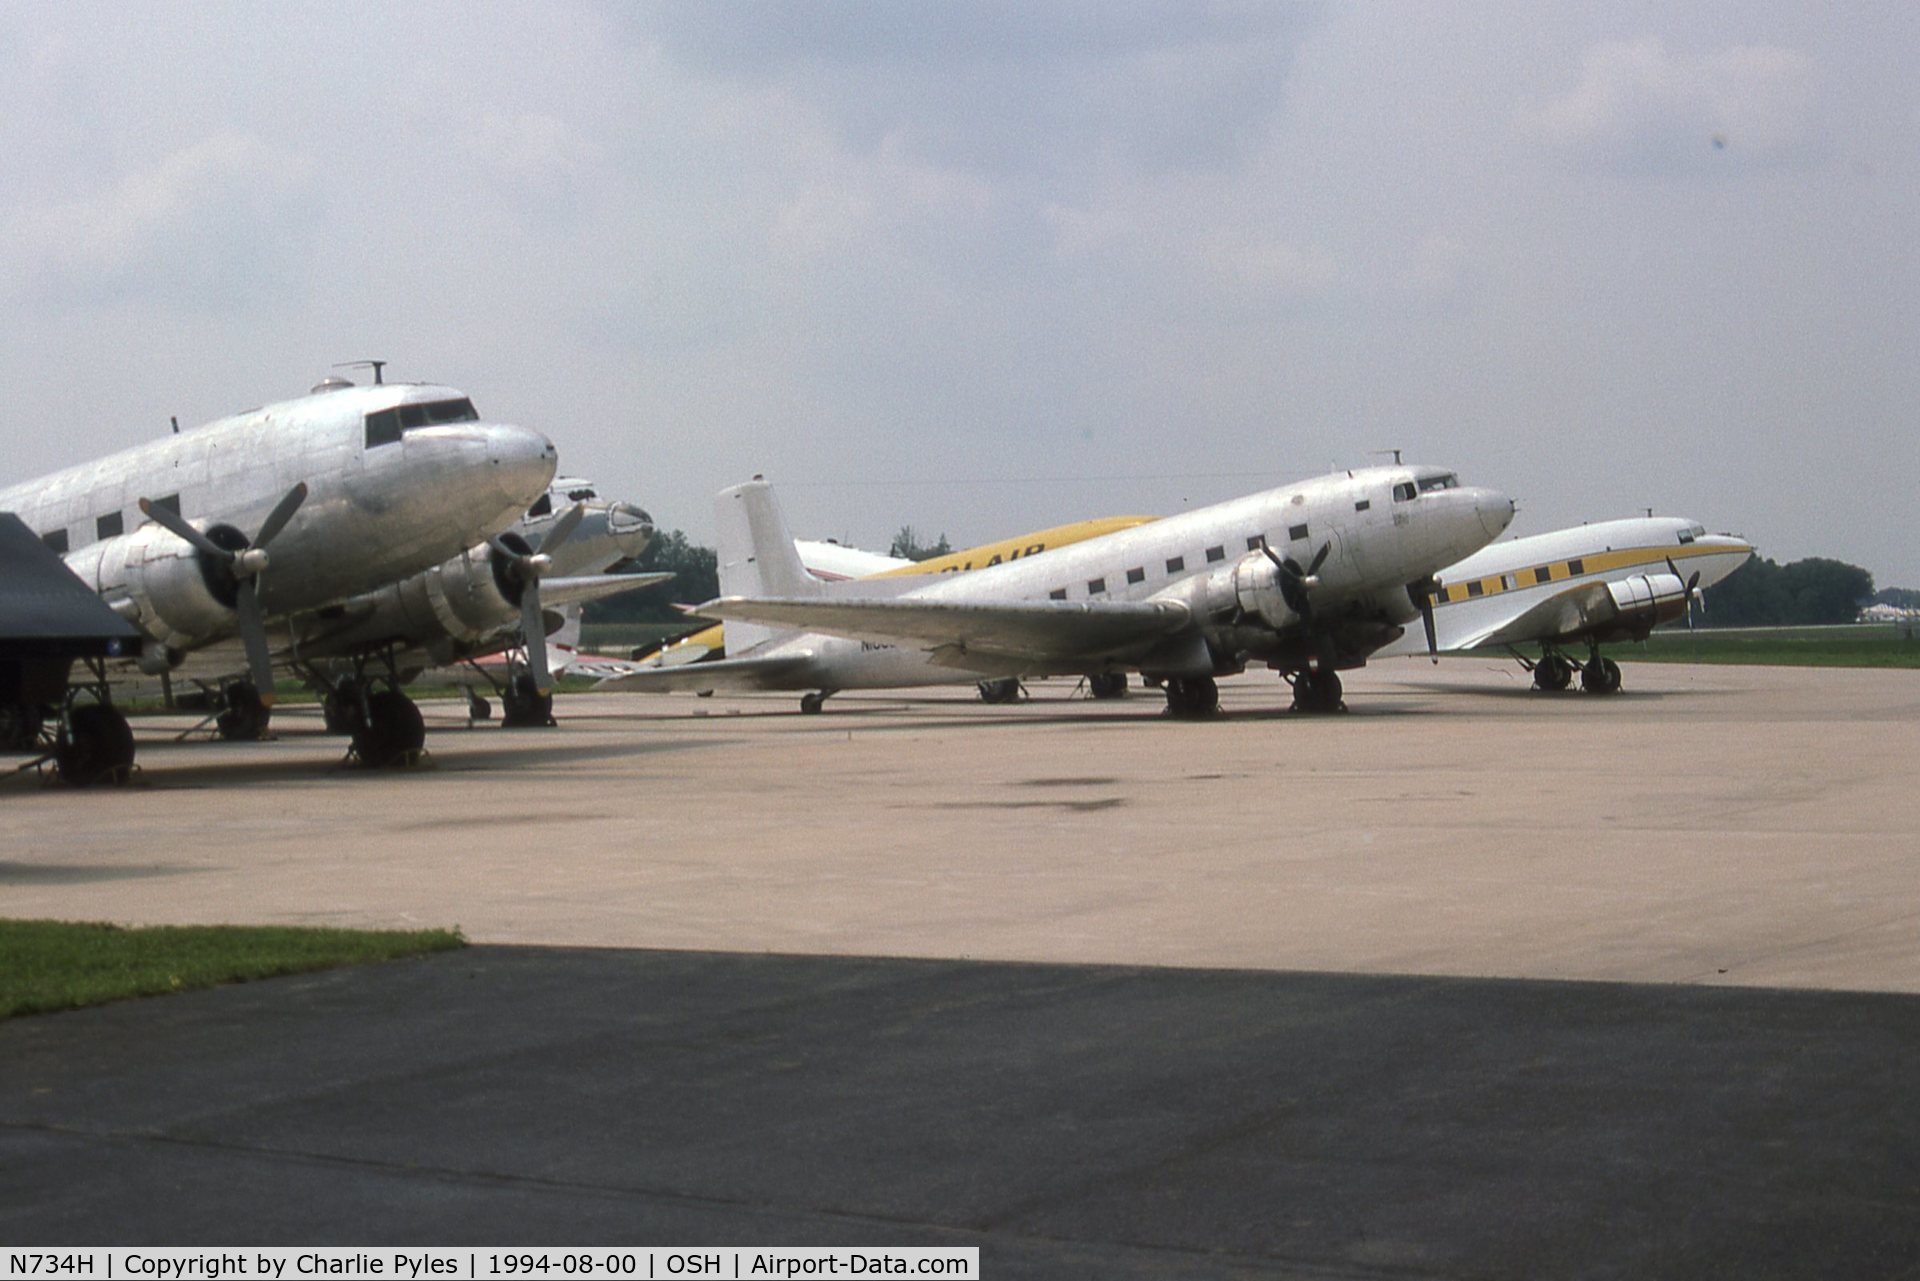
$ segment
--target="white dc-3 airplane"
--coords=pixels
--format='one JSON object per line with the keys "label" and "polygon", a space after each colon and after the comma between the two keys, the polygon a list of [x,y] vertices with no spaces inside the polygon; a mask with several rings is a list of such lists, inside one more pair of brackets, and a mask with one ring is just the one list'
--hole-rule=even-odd
{"label": "white dc-3 airplane", "polygon": [[[1508,525],[1515,509],[1510,499],[1491,490],[1461,487],[1455,473],[1434,467],[1396,466],[1356,470],[1308,480],[967,573],[906,583],[898,595],[878,595],[867,581],[834,589],[807,573],[763,481],[723,492],[751,531],[762,595],[725,595],[691,612],[729,623],[732,646],[766,640],[774,627],[826,633],[895,649],[901,672],[931,666],[990,676],[1102,675],[1135,670],[1162,682],[1171,714],[1200,717],[1218,709],[1216,678],[1261,662],[1292,682],[1294,707],[1319,713],[1342,707],[1339,671],[1355,667],[1425,615],[1434,572],[1485,545]],[[764,630],[742,635],[741,622]]]}
{"label": "white dc-3 airplane", "polygon": [[[1754,554],[1753,545],[1736,536],[1708,534],[1702,524],[1685,518],[1643,517],[1590,524],[1493,544],[1437,574],[1433,613],[1439,652],[1453,652],[1490,647],[1507,647],[1532,675],[1536,689],[1565,691],[1577,669],[1585,692],[1616,693],[1622,684],[1619,666],[1598,651],[1601,643],[1644,640],[1655,626],[1691,616],[1692,604],[1703,590],[1723,580]],[[1426,653],[1403,638],[1383,648],[1381,655]],[[1589,653],[1584,664],[1568,656],[1566,649],[1583,644]],[[1522,644],[1538,644],[1541,657],[1532,660],[1519,651]]]}
{"label": "white dc-3 airplane", "polygon": [[[392,383],[361,386],[330,377],[304,397],[261,407],[0,491],[0,510],[13,510],[112,608],[144,633],[139,668],[150,676],[174,671],[196,651],[237,636],[245,656],[231,702],[257,709],[259,729],[272,702],[275,659],[298,667],[302,635],[345,619],[347,603],[422,573],[501,533],[542,494],[556,469],[556,450],[544,435],[520,426],[482,421],[467,394],[447,386]],[[420,713],[395,685],[375,692],[363,686],[355,711],[355,750],[414,739]]]}

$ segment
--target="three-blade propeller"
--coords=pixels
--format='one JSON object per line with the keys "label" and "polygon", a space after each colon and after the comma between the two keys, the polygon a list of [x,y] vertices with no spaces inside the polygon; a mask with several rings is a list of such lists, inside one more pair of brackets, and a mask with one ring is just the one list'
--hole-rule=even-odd
{"label": "three-blade propeller", "polygon": [[[1700,602],[1704,613],[1704,596],[1697,590],[1701,575],[1697,570],[1685,581],[1684,604],[1685,602],[1687,624],[1690,631],[1694,629],[1693,604],[1697,598]],[[1672,558],[1668,556],[1666,563],[1676,579],[1680,578],[1680,573]]]}
{"label": "three-blade propeller", "polygon": [[536,547],[527,552],[518,552],[499,535],[489,540],[489,544],[509,575],[519,584],[522,633],[529,667],[537,688],[544,692],[552,687],[545,626],[539,591],[539,580],[552,569],[551,554],[574,533],[586,513],[584,504],[577,503],[558,518]]}
{"label": "three-blade propeller", "polygon": [[1323,544],[1305,569],[1290,557],[1282,559],[1262,536],[1258,547],[1276,567],[1278,587],[1285,604],[1301,619],[1303,624],[1310,626],[1312,621],[1312,606],[1310,590],[1319,585],[1318,573],[1331,551],[1331,540]]}
{"label": "three-blade propeller", "polygon": [[144,497],[137,501],[142,513],[194,547],[209,563],[222,568],[233,582],[240,634],[247,654],[249,677],[264,707],[274,703],[274,686],[271,653],[258,594],[259,580],[270,564],[267,547],[281,533],[309,494],[306,483],[297,483],[273,508],[250,543],[238,548],[225,548],[189,523],[171,507],[159,505]]}

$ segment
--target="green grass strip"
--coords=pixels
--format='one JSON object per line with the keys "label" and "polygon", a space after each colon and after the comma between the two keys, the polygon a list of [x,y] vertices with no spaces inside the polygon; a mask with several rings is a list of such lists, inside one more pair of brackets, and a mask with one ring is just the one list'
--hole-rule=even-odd
{"label": "green grass strip", "polygon": [[465,946],[458,930],[374,931],[226,926],[168,926],[125,928],[109,924],[0,919],[0,1019],[23,1014],[71,1009],[134,997],[161,994],[448,950]]}

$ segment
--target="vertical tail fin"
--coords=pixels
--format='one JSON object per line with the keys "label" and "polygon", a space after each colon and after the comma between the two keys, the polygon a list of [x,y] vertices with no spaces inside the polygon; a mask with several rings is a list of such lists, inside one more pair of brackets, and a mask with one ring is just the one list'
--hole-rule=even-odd
{"label": "vertical tail fin", "polygon": [[[759,476],[752,481],[721,491],[715,498],[719,587],[723,595],[770,597],[816,596],[825,594],[825,585],[805,570],[773,488]],[[778,634],[772,628],[730,621],[726,626],[726,652],[736,656]]]}

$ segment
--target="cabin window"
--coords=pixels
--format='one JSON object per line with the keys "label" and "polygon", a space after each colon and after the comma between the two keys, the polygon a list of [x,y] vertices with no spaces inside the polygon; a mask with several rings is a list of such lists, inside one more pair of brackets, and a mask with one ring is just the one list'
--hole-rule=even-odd
{"label": "cabin window", "polygon": [[1364,499],[1356,501],[1354,508],[1356,512],[1364,512],[1370,510],[1370,500]]}
{"label": "cabin window", "polygon": [[1484,586],[1482,582],[1477,579],[1466,584],[1466,593],[1469,598],[1481,597],[1484,593]]}
{"label": "cabin window", "polygon": [[1205,550],[1205,555],[1207,563],[1212,563],[1224,560],[1225,556],[1224,547],[1216,545]]}
{"label": "cabin window", "polygon": [[1087,581],[1087,590],[1090,596],[1104,593],[1106,588],[1104,577]]}
{"label": "cabin window", "polygon": [[1132,568],[1127,571],[1127,581],[1130,585],[1142,583],[1145,577],[1145,572],[1143,568]]}
{"label": "cabin window", "polygon": [[1184,571],[1184,557],[1177,556],[1166,560],[1166,570],[1169,575],[1180,573]]}
{"label": "cabin window", "polygon": [[1063,601],[1067,599],[1067,590],[1064,588],[1052,590],[1049,595],[1049,599],[1057,601]]}
{"label": "cabin window", "polygon": [[1543,566],[1534,570],[1534,580],[1536,584],[1546,583],[1551,580],[1552,574],[1550,566]]}
{"label": "cabin window", "polygon": [[41,535],[43,543],[55,553],[64,555],[68,551],[69,543],[67,530],[63,527],[46,532]]}
{"label": "cabin window", "polygon": [[177,515],[181,513],[180,496],[177,492],[151,501],[151,506],[165,508]]}
{"label": "cabin window", "polygon": [[1582,559],[1573,559],[1568,562],[1568,571],[1570,576],[1578,576],[1584,574],[1584,563]]}
{"label": "cabin window", "polygon": [[529,509],[527,513],[528,518],[544,517],[552,513],[552,498],[551,493],[545,493]]}
{"label": "cabin window", "polygon": [[1305,541],[1309,535],[1309,527],[1306,523],[1289,527],[1289,541]]}
{"label": "cabin window", "polygon": [[96,537],[101,540],[119,536],[124,532],[124,519],[121,512],[115,511],[99,516],[96,521]]}
{"label": "cabin window", "polygon": [[1501,577],[1501,582],[1503,590],[1514,590],[1517,586],[1517,580],[1515,575],[1511,574],[1506,574]]}
{"label": "cabin window", "polygon": [[399,442],[401,438],[400,416],[397,408],[366,414],[365,447],[369,449]]}
{"label": "cabin window", "polygon": [[1398,502],[1411,500],[1415,495],[1416,491],[1413,483],[1409,481],[1399,483],[1394,486],[1392,492],[1393,501]]}

